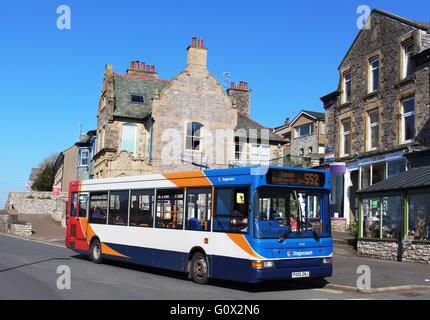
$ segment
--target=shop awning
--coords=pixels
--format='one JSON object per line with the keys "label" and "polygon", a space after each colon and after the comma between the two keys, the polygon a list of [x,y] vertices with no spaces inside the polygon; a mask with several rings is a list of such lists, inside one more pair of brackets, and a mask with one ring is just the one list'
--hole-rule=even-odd
{"label": "shop awning", "polygon": [[422,167],[414,168],[390,178],[377,183],[372,186],[362,190],[358,192],[360,195],[372,193],[378,193],[396,191],[400,191],[413,190],[423,188],[430,188],[430,166],[426,166]]}

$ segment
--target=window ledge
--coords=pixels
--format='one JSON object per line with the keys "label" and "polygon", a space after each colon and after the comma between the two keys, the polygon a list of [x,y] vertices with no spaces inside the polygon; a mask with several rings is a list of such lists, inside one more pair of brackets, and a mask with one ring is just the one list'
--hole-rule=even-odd
{"label": "window ledge", "polygon": [[353,104],[352,103],[351,101],[347,101],[349,102],[344,102],[339,105],[339,108],[345,108]]}
{"label": "window ledge", "polygon": [[377,98],[379,99],[380,97],[380,90],[376,90],[376,91],[371,92],[367,94],[364,98],[365,101],[376,97]]}
{"label": "window ledge", "polygon": [[416,77],[416,75],[414,74],[412,75],[400,80],[397,84],[396,86],[399,87],[406,85],[415,81]]}

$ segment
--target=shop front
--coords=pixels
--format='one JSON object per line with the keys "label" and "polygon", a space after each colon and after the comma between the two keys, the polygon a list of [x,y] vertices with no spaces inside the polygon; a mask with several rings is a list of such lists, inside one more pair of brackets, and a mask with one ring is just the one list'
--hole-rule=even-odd
{"label": "shop front", "polygon": [[414,168],[375,184],[358,192],[358,241],[357,246],[359,254],[383,259],[426,263],[430,263],[430,166]]}

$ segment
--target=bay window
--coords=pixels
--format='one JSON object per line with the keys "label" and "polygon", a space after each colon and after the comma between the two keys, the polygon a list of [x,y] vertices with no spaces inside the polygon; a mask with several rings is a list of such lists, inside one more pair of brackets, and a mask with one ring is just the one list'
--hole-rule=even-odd
{"label": "bay window", "polygon": [[137,128],[135,125],[131,124],[124,124],[122,127],[121,147],[121,151],[126,151],[130,153],[131,154],[135,154],[136,150],[136,136]]}

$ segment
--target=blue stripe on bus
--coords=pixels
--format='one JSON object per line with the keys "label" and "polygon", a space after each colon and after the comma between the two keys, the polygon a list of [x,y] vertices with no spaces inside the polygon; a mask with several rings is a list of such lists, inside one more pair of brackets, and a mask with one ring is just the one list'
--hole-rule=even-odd
{"label": "blue stripe on bus", "polygon": [[[227,257],[223,256],[208,256],[209,268],[209,277],[218,279],[242,282],[248,282],[255,283],[267,280],[287,279],[291,279],[292,272],[305,271],[310,271],[310,277],[318,277],[331,276],[332,272],[332,265],[322,265],[322,259],[318,258],[310,259],[284,260],[279,260],[275,261],[276,269],[258,270],[251,269],[251,260]],[[130,262],[136,264],[182,272],[187,272],[188,253],[139,247],[106,243],[111,248],[129,257],[125,258],[106,255],[102,255],[108,259]]]}

